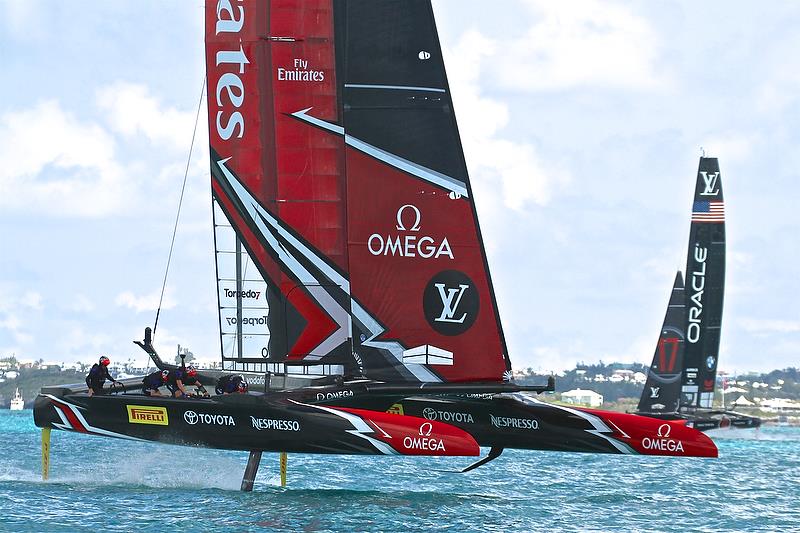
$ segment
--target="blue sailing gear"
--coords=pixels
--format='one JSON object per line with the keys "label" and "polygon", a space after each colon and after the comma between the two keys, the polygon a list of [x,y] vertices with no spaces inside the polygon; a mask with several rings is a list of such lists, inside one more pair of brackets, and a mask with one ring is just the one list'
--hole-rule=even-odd
{"label": "blue sailing gear", "polygon": [[168,371],[157,371],[152,373],[147,376],[142,380],[143,384],[142,390],[145,395],[150,395],[150,392],[159,389],[164,383],[168,375]]}
{"label": "blue sailing gear", "polygon": [[107,380],[111,381],[115,381],[110,375],[106,366],[96,362],[91,368],[85,380],[87,386],[92,390],[94,394],[103,394],[104,390],[103,388],[104,384]]}

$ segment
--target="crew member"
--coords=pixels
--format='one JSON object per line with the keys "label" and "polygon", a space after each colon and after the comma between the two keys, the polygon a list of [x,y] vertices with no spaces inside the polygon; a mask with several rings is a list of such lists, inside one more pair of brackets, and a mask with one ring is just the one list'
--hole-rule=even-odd
{"label": "crew member", "polygon": [[107,380],[113,383],[120,383],[111,377],[107,368],[110,363],[110,359],[105,356],[101,356],[98,363],[95,363],[91,368],[85,380],[86,383],[89,389],[88,393],[90,397],[94,394],[104,394],[104,384]]}
{"label": "crew member", "polygon": [[161,396],[159,389],[162,386],[166,384],[169,378],[169,370],[156,371],[150,374],[143,379],[143,393],[148,396]]}
{"label": "crew member", "polygon": [[187,367],[180,367],[169,372],[168,378],[166,385],[174,397],[188,397],[189,394],[186,389],[186,385],[192,385],[205,396],[207,397],[208,393],[198,379],[197,370],[192,366]]}
{"label": "crew member", "polygon": [[215,389],[215,391],[218,395],[240,393],[247,393],[248,389],[248,385],[242,375],[222,375],[217,382]]}

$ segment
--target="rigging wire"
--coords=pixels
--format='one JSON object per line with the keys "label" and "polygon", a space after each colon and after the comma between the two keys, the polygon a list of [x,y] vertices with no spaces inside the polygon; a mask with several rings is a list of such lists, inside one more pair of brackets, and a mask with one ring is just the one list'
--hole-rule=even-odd
{"label": "rigging wire", "polygon": [[152,333],[153,339],[155,336],[159,317],[163,301],[167,279],[173,251],[175,240],[181,209],[191,160],[199,121],[199,117],[202,105],[203,97],[206,87],[206,78],[204,77],[197,109],[195,123],[190,146],[178,207],[172,237],[162,288]]}

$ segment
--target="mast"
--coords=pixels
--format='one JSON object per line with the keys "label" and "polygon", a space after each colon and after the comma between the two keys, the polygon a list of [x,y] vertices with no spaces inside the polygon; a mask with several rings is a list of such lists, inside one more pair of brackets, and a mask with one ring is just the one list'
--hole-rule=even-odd
{"label": "mast", "polygon": [[712,408],[719,351],[720,333],[723,305],[725,270],[725,216],[722,183],[718,159],[701,157],[697,175],[687,256],[685,301],[686,307],[684,366],[682,382],[681,408]]}

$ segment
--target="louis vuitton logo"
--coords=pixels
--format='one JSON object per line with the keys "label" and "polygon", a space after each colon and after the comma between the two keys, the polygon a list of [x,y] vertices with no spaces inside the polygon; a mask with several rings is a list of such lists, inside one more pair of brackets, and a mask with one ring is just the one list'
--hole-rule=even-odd
{"label": "louis vuitton logo", "polygon": [[459,319],[454,318],[460,302],[465,292],[469,285],[459,284],[458,288],[446,288],[445,283],[435,283],[435,286],[438,290],[443,307],[440,316],[434,319],[436,322],[463,323],[468,313],[464,313]]}
{"label": "louis vuitton logo", "polygon": [[710,174],[705,171],[701,171],[700,173],[704,181],[704,189],[699,195],[706,196],[715,196],[719,193],[719,189],[717,185],[719,176],[719,172],[712,173]]}

